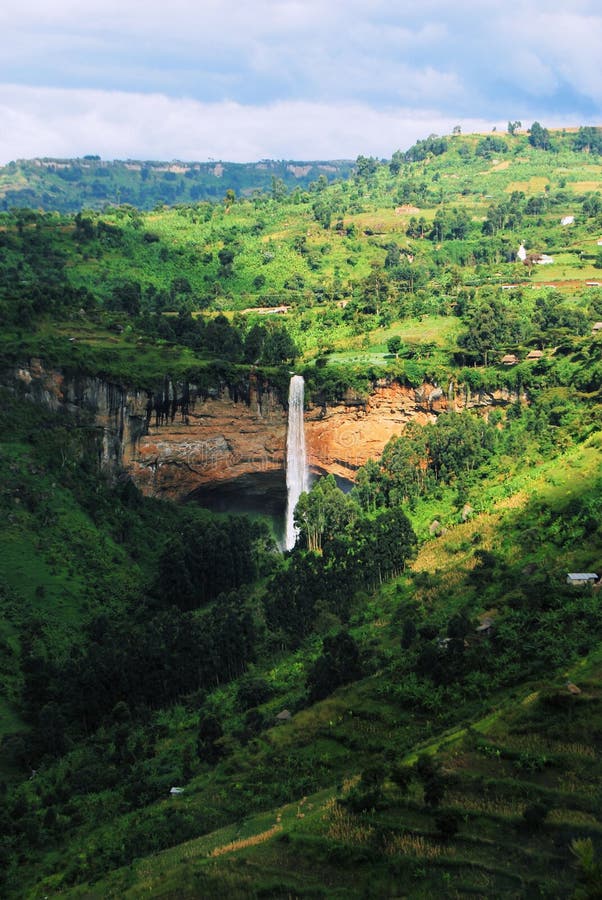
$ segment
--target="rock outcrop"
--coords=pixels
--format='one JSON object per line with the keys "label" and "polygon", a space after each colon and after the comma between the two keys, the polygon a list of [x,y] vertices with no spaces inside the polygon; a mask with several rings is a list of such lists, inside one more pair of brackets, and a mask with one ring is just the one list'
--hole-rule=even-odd
{"label": "rock outcrop", "polygon": [[[46,369],[40,361],[32,360],[28,365],[12,370],[3,381],[26,398],[36,400],[55,410],[63,409],[98,428],[99,465],[110,475],[125,469],[145,494],[181,499],[206,485],[234,482],[242,484],[247,476],[282,472],[285,465],[287,410],[277,389],[251,376],[246,384],[234,387],[220,384],[208,390],[189,384],[177,384],[167,378],[155,391],[137,391],[89,376],[72,376]],[[511,402],[514,398],[509,392],[471,394],[426,384],[417,389],[382,380],[367,399],[350,394],[340,403],[310,406],[306,413],[306,440],[310,467],[314,473],[330,473],[353,481],[356,470],[370,458],[378,458],[389,438],[400,433],[411,420],[426,423],[446,409],[486,408]]]}

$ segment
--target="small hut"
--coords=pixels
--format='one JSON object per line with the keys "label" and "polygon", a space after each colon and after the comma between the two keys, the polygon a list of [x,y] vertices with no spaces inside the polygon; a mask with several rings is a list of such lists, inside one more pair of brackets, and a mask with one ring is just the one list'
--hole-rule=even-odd
{"label": "small hut", "polygon": [[598,580],[598,574],[596,573],[584,572],[586,573],[567,573],[566,583],[575,586],[583,586],[589,584],[595,584]]}

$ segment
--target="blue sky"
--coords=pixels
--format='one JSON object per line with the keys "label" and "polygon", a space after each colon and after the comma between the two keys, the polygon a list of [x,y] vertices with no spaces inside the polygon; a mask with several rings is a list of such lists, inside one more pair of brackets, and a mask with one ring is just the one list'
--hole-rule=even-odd
{"label": "blue sky", "polygon": [[602,12],[593,0],[411,0],[245,0],[172,0],[160,3],[155,0],[3,0],[0,16],[0,163],[31,156],[73,156],[96,152],[105,158],[254,160],[264,158],[354,158],[359,154],[387,157],[431,133],[448,133],[458,123],[464,131],[504,128],[509,118],[552,126],[602,123]]}

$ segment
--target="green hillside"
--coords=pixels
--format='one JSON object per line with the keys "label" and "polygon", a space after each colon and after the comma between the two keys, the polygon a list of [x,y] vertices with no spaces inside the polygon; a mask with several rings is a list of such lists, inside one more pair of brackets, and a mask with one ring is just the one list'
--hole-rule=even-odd
{"label": "green hillside", "polygon": [[342,160],[302,162],[265,160],[255,163],[203,162],[113,161],[101,160],[96,154],[79,159],[61,159],[45,158],[12,162],[0,168],[0,210],[26,206],[65,213],[74,213],[84,208],[101,209],[109,205],[130,204],[149,211],[157,205],[221,200],[229,191],[243,197],[262,192],[277,196],[297,188],[305,188],[313,182],[328,181],[350,174],[352,163]]}
{"label": "green hillside", "polygon": [[[22,206],[0,213],[0,481],[0,745],[2,894],[14,898],[375,897],[599,897],[602,880],[602,613],[599,584],[568,585],[568,572],[602,573],[602,286],[602,173],[600,131],[550,132],[535,123],[529,133],[431,137],[385,161],[359,157],[349,177],[261,193],[164,204],[146,211],[122,201],[99,212],[87,207],[71,214]],[[251,370],[284,399],[292,366],[305,377],[308,403],[360,408],[377,386],[439,387],[442,399],[356,472],[355,487],[344,494],[331,476],[319,479],[298,504],[299,539],[293,552],[279,552],[265,523],[144,497],[125,475],[109,483],[98,469],[100,435],[90,415],[69,416],[23,399],[10,372],[37,359],[69,377],[93,375],[117,385],[158,391],[166,377],[209,393],[223,386],[244,399]],[[476,397],[482,405],[457,413],[453,407]]]}

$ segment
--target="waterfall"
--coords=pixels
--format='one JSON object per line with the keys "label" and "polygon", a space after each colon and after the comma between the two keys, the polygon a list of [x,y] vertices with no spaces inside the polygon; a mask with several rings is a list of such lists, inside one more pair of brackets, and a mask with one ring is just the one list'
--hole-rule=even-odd
{"label": "waterfall", "polygon": [[290,380],[287,440],[286,472],[287,492],[287,503],[285,537],[285,549],[290,550],[295,546],[297,534],[293,519],[295,507],[302,492],[309,490],[309,480],[305,445],[304,422],[304,380],[302,376],[294,375]]}

